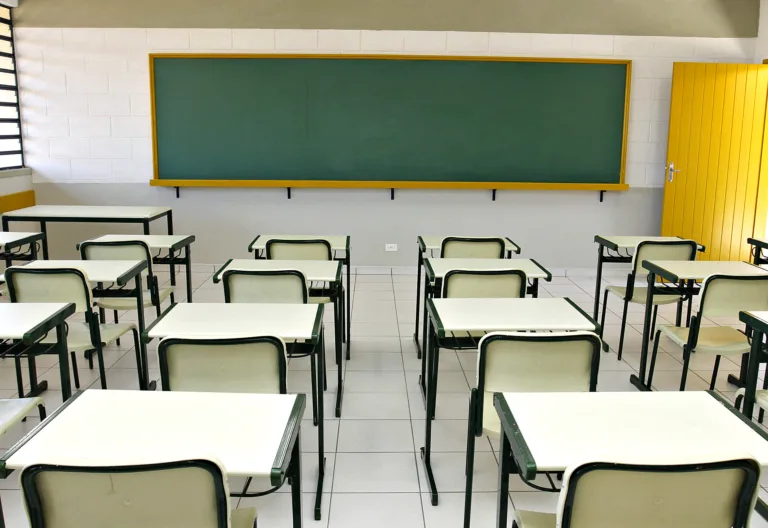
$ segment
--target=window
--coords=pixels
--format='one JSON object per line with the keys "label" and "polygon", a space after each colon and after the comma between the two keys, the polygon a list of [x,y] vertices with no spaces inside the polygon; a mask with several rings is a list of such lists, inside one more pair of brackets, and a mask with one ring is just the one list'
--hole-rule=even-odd
{"label": "window", "polygon": [[11,9],[0,5],[0,170],[20,168],[24,166],[22,147],[21,127],[15,53]]}

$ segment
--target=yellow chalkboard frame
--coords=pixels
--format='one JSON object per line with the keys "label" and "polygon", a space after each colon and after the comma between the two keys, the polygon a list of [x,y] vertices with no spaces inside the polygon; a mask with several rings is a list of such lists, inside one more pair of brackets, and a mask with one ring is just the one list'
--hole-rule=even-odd
{"label": "yellow chalkboard frame", "polygon": [[[163,187],[284,187],[307,188],[384,188],[417,189],[547,190],[626,191],[630,186],[625,183],[626,159],[628,136],[632,67],[632,60],[577,58],[554,58],[487,56],[458,56],[363,54],[254,54],[222,53],[210,54],[182,53],[149,54],[153,161],[154,175],[149,185]],[[624,64],[627,68],[624,113],[620,182],[615,184],[594,183],[486,182],[389,181],[317,180],[172,180],[160,179],[158,173],[154,65],[155,58],[247,58],[284,59],[289,58],[334,59],[415,60],[522,62]]]}

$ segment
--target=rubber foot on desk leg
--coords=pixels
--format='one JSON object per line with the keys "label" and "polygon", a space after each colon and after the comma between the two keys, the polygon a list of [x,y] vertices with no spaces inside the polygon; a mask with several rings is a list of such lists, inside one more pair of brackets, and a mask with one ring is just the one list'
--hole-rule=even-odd
{"label": "rubber foot on desk leg", "polygon": [[314,510],[314,517],[316,521],[321,520],[321,514],[322,496],[324,476],[326,463],[326,459],[324,457],[323,461],[322,468],[320,468],[318,482],[317,486],[315,503]]}
{"label": "rubber foot on desk leg", "polygon": [[155,391],[157,387],[157,382],[153,380],[149,383],[148,388],[147,390],[151,391]]}
{"label": "rubber foot on desk leg", "polygon": [[740,388],[743,387],[743,383],[741,382],[740,378],[731,374],[729,374],[727,379],[728,383],[729,383],[736,386]]}
{"label": "rubber foot on desk leg", "polygon": [[630,377],[630,383],[638,389],[638,390],[647,392],[652,390],[651,388],[646,385],[639,379],[637,375],[633,374]]}
{"label": "rubber foot on desk leg", "polygon": [[605,342],[603,342],[602,345],[603,352],[609,352],[609,345]]}
{"label": "rubber foot on desk leg", "polygon": [[432,471],[430,462],[425,459],[425,447],[420,448],[421,457],[424,467],[425,473],[427,476],[428,481],[428,485],[430,492],[430,501],[433,506],[438,506],[438,494],[434,478]]}
{"label": "rubber foot on desk leg", "polygon": [[342,379],[342,384],[338,389],[338,391],[336,401],[335,416],[338,418],[342,417],[341,416],[341,411],[343,396],[343,381]]}
{"label": "rubber foot on desk leg", "polygon": [[30,398],[36,397],[48,390],[48,380],[43,380],[38,382],[36,389],[29,392],[25,397]]}

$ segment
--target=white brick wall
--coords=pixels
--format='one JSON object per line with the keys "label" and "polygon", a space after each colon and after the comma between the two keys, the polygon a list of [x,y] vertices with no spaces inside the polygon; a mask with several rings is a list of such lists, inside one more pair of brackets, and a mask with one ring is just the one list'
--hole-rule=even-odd
{"label": "white brick wall", "polygon": [[756,39],[728,39],[620,36],[386,31],[236,29],[95,29],[17,28],[16,33],[27,165],[33,168],[36,181],[144,182],[152,177],[152,164],[148,64],[148,52],[201,52],[404,53],[617,58],[633,60],[633,84],[630,118],[630,136],[626,182],[633,186],[662,186],[667,136],[672,63],[678,61],[754,62],[757,58]]}

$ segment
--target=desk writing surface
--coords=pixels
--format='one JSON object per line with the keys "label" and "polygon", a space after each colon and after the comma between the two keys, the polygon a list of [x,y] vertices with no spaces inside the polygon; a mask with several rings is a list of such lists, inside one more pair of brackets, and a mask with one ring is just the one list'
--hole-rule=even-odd
{"label": "desk writing surface", "polygon": [[248,476],[269,477],[284,433],[296,401],[297,395],[239,394],[154,391],[86,390],[6,460],[9,469],[19,469],[37,463],[85,465],[126,465],[211,456],[219,460],[229,476]]}
{"label": "desk writing surface", "polygon": [[281,304],[221,303],[178,303],[149,329],[146,334],[150,338],[178,337],[199,338],[228,338],[270,335],[279,337],[285,340],[311,340],[319,329],[323,309],[322,305],[310,304]]}
{"label": "desk writing surface", "polygon": [[[23,339],[28,334],[50,319],[56,317],[65,318],[64,314],[70,303],[0,303],[0,339]],[[70,313],[74,313],[74,304]]]}
{"label": "desk writing surface", "polygon": [[493,237],[495,236],[479,236],[481,237],[464,235],[449,235],[447,236],[422,236],[420,237],[424,243],[426,250],[441,250],[443,240],[446,238],[456,236],[456,237],[479,238],[501,238],[505,243],[505,250],[517,253],[521,252],[521,248],[515,243],[508,238],[503,236]]}
{"label": "desk writing surface", "polygon": [[17,217],[63,218],[95,218],[136,219],[149,219],[170,211],[170,207],[115,206],[88,206],[66,205],[37,205],[5,213],[2,215],[10,218]]}
{"label": "desk writing surface", "polygon": [[118,260],[38,260],[26,264],[23,268],[34,269],[47,269],[74,268],[83,272],[88,280],[92,282],[99,282],[108,283],[115,282],[126,274],[133,271],[137,266],[141,266],[140,270],[146,267],[146,261]]}
{"label": "desk writing surface", "polygon": [[648,269],[646,262],[651,264],[659,270],[653,270],[661,276],[670,280],[700,280],[716,274],[748,276],[755,275],[765,275],[768,271],[748,263],[739,261],[668,261],[654,260],[652,261],[643,261],[643,268]]}
{"label": "desk writing surface", "polygon": [[542,279],[547,279],[550,275],[546,270],[530,259],[482,259],[460,258],[425,258],[428,274],[430,269],[434,274],[432,278],[442,279],[449,271],[462,269],[469,270],[519,270],[525,272],[527,278]]}
{"label": "desk writing surface", "polygon": [[260,235],[249,245],[249,251],[260,250],[265,250],[268,241],[275,239],[288,240],[327,240],[331,246],[332,251],[343,251],[347,249],[349,237],[345,235]]}
{"label": "desk writing surface", "polygon": [[476,331],[522,331],[529,330],[552,331],[595,331],[597,325],[564,298],[437,298],[428,300],[429,314],[440,319],[436,326],[445,332]]}
{"label": "desk writing surface", "polygon": [[195,237],[190,235],[143,235],[139,234],[133,235],[119,235],[112,234],[105,235],[89,240],[89,242],[111,242],[134,241],[141,241],[145,243],[152,249],[169,249],[178,246],[179,244],[186,245],[190,244],[195,241]]}
{"label": "desk writing surface", "polygon": [[684,463],[721,454],[753,457],[764,467],[768,467],[768,442],[706,391],[668,392],[535,393],[504,393],[505,400],[540,471],[560,471],[584,461],[651,460],[661,463]]}
{"label": "desk writing surface", "polygon": [[21,244],[31,243],[35,240],[41,237],[42,233],[30,232],[4,232],[0,231],[0,252],[7,246],[15,247]]}
{"label": "desk writing surface", "polygon": [[232,259],[228,264],[217,273],[217,277],[222,277],[225,270],[255,271],[286,270],[298,270],[303,274],[306,280],[311,281],[334,282],[341,279],[341,262],[334,260],[325,261],[303,260],[276,260],[254,259]]}

